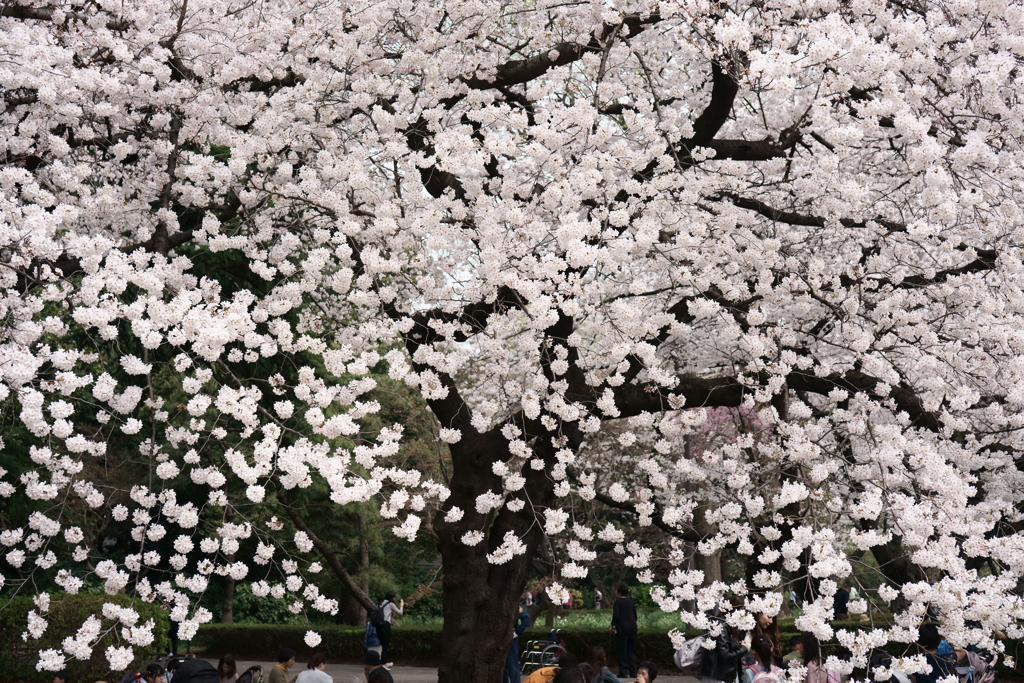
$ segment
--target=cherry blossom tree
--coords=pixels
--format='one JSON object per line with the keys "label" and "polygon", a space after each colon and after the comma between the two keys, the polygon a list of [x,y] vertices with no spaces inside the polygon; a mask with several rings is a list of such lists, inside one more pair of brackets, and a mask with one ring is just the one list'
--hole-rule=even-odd
{"label": "cherry blossom tree", "polygon": [[[655,553],[679,565],[655,597],[668,610],[689,599],[705,610],[732,590],[748,599],[729,619],[747,625],[751,611],[778,611],[784,579],[812,578],[816,593],[797,626],[830,638],[831,594],[852,569],[843,548],[895,549],[906,570],[885,592],[908,603],[893,625],[864,634],[835,634],[854,653],[846,672],[887,641],[911,642],[927,602],[940,606],[949,642],[991,644],[992,627],[1021,636],[1016,588],[1022,569],[1020,433],[1022,422],[1021,162],[1024,5],[1007,0],[622,1],[251,3],[218,0],[82,4],[14,1],[0,6],[0,279],[0,398],[31,439],[28,470],[3,477],[0,494],[37,506],[0,535],[10,590],[29,590],[36,575],[74,593],[87,575],[146,599],[166,599],[185,639],[210,615],[194,605],[215,571],[243,580],[255,566],[276,568],[283,584],[258,578],[255,588],[304,608],[336,609],[305,573],[313,538],[250,523],[244,508],[321,482],[336,505],[377,500],[401,538],[430,525],[444,562],[444,648],[441,681],[498,681],[530,560],[547,537],[565,538],[563,580],[584,577],[596,542],[611,542],[645,582]],[[401,458],[401,424],[368,431],[374,366],[423,393],[452,458],[447,481],[428,480]],[[622,526],[595,527],[571,518],[572,502],[600,496],[636,512],[636,523],[697,534],[701,553],[757,551],[753,585],[705,584],[677,549],[643,546]],[[743,433],[703,464],[685,456],[676,437],[721,407],[744,408],[773,436],[754,451]],[[626,422],[618,443],[651,442],[651,456],[635,460],[636,483],[599,489],[581,453],[610,419]],[[135,550],[124,563],[102,560],[66,511],[72,503],[132,521]],[[41,670],[88,652],[99,633],[123,622],[125,646],[109,650],[112,668],[122,667],[151,633],[112,610],[40,659]],[[152,474],[126,492],[96,486],[84,465],[110,457],[119,442]],[[724,472],[729,497],[700,502],[684,484],[709,473]],[[238,513],[207,536],[197,521],[227,507]],[[144,566],[171,566],[176,580],[153,584],[138,575]],[[200,504],[178,500],[181,480],[209,489]],[[225,559],[258,536],[256,557]],[[56,572],[57,552],[72,553],[76,566]],[[174,535],[173,555],[149,549]],[[910,673],[923,665],[912,656],[896,663]],[[692,524],[697,505],[714,526]]]}

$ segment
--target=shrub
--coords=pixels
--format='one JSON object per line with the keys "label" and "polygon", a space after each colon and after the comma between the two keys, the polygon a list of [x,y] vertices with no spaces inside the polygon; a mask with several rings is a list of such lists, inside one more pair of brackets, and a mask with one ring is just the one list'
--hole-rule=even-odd
{"label": "shrub", "polygon": [[[315,648],[306,647],[304,639],[308,626],[289,625],[208,624],[201,627],[193,645],[204,650],[206,656],[216,658],[228,651],[240,658],[272,662],[281,648],[288,647],[296,651],[300,659],[308,658],[315,652],[324,652],[333,660],[356,662],[362,655],[363,628],[347,626],[314,627],[324,640]],[[403,624],[395,628],[393,646],[396,661],[401,665],[433,666],[441,662],[442,628],[440,624],[422,625]],[[586,659],[592,646],[602,646],[611,660],[610,666],[617,664],[614,637],[605,627],[568,626],[561,631],[568,650],[582,660]],[[665,628],[639,628],[637,642],[638,661],[648,659],[664,667],[666,672],[674,671],[672,643]],[[533,626],[518,639],[523,648],[530,640],[549,640],[549,631],[542,626]],[[916,646],[891,643],[884,649],[894,655],[918,652]],[[835,622],[836,629],[857,630],[871,630],[871,623],[859,622]],[[790,620],[783,624],[781,636],[784,647],[797,631]],[[825,644],[829,653],[847,658],[850,652],[833,641]],[[1021,641],[1006,641],[1006,654],[1016,656]],[[680,628],[688,639],[698,636],[703,631]],[[998,669],[1001,677],[1015,673],[1005,668],[1000,661]],[[867,677],[864,671],[857,671],[858,681]]]}
{"label": "shrub", "polygon": [[[39,650],[60,648],[64,639],[75,634],[90,614],[99,614],[105,602],[133,608],[140,616],[140,625],[152,619],[154,623],[154,642],[146,647],[135,647],[136,659],[133,666],[142,667],[161,653],[168,642],[168,614],[157,605],[142,602],[123,595],[82,594],[78,595],[54,594],[51,598],[50,608],[45,617],[48,622],[46,630],[38,640],[23,640],[22,635],[27,630],[27,614],[34,606],[31,597],[11,597],[0,612],[0,642],[4,647],[0,649],[0,670],[5,673],[3,680],[8,683],[52,680],[52,674],[36,671]],[[75,680],[90,681],[106,678],[111,673],[105,653],[108,646],[125,646],[118,627],[107,632],[94,647],[91,658],[85,661],[71,660],[65,666]],[[104,632],[112,625],[109,621],[104,620]]]}

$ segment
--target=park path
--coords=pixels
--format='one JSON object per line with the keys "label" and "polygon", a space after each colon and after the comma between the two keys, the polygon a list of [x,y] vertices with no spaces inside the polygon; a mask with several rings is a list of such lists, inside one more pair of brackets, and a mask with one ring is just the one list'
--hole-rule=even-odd
{"label": "park path", "polygon": [[[436,667],[396,666],[391,671],[396,683],[436,683],[437,677]],[[325,670],[333,679],[335,683],[365,683],[362,664],[344,664],[328,663]],[[656,683],[699,683],[698,679],[667,671],[658,676]],[[241,672],[253,664],[260,664],[266,671],[274,664],[267,662],[238,661],[238,671]],[[305,669],[305,663],[299,663],[289,671],[289,679]],[[216,667],[218,660],[208,660]]]}

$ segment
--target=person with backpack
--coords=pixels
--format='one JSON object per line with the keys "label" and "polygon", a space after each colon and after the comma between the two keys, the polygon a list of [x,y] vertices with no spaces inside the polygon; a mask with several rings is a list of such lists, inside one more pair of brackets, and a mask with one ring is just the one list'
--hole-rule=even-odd
{"label": "person with backpack", "polygon": [[825,669],[824,664],[826,656],[818,639],[812,634],[804,631],[801,635],[801,649],[807,672],[803,683],[841,683],[841,678],[838,672]]}
{"label": "person with backpack", "polygon": [[327,660],[326,656],[322,653],[315,653],[307,665],[307,669],[299,674],[295,683],[333,683],[333,678],[325,672]]}
{"label": "person with backpack", "polygon": [[766,635],[757,635],[752,640],[750,650],[754,658],[754,662],[748,666],[744,666],[742,683],[779,683],[782,670],[774,664],[774,653],[771,641]]}
{"label": "person with backpack", "polygon": [[748,650],[739,642],[738,633],[727,624],[721,614],[720,607],[716,606],[709,614],[711,618],[721,622],[718,635],[714,637],[714,647],[703,651],[700,658],[700,672],[702,683],[731,683],[736,682],[743,658]]}
{"label": "person with backpack", "polygon": [[394,604],[395,591],[390,591],[385,594],[385,599],[370,614],[370,622],[375,627],[381,647],[380,657],[382,662],[387,662],[391,643],[393,619],[394,615],[402,616],[404,612],[404,599],[400,601],[400,605]]}

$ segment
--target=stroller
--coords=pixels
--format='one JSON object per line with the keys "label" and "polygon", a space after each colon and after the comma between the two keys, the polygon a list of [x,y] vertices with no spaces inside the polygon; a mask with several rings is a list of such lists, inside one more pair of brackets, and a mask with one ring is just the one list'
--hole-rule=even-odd
{"label": "stroller", "polygon": [[549,639],[545,640],[533,640],[527,642],[520,656],[520,669],[523,675],[528,675],[541,668],[557,666],[559,658],[567,652],[561,629],[555,629],[550,632]]}

